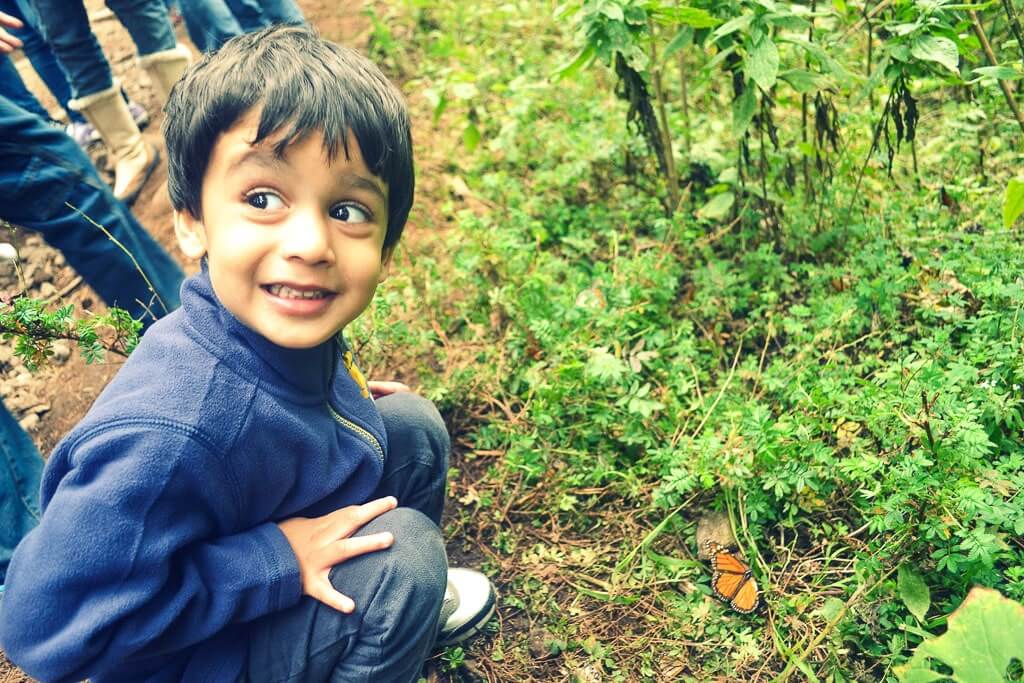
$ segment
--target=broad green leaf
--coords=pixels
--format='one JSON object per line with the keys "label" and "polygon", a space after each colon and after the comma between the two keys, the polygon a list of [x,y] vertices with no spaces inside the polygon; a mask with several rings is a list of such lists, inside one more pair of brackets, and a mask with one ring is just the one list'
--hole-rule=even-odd
{"label": "broad green leaf", "polygon": [[900,565],[898,572],[897,587],[901,599],[908,609],[919,621],[923,621],[931,603],[930,590],[922,577],[906,565]]}
{"label": "broad green leaf", "polygon": [[582,68],[592,61],[595,55],[595,48],[593,44],[588,44],[572,61],[558,68],[553,72],[552,76],[556,78],[571,78]]}
{"label": "broad green leaf", "polygon": [[756,101],[755,92],[752,83],[748,82],[743,94],[734,101],[732,106],[733,120],[733,133],[738,138],[744,135],[752,120],[756,109]]}
{"label": "broad green leaf", "polygon": [[977,67],[971,70],[978,77],[968,82],[973,83],[986,78],[1001,80],[1018,80],[1024,77],[1024,73],[1008,66],[990,66],[986,67]]}
{"label": "broad green leaf", "polygon": [[679,6],[675,7],[659,7],[652,12],[654,18],[660,23],[668,23],[687,26],[698,29],[709,28],[719,25],[721,21],[710,14],[706,10],[687,6]]}
{"label": "broad green leaf", "polygon": [[463,132],[463,142],[469,152],[474,151],[478,145],[481,139],[481,134],[476,125],[471,122],[469,122]]}
{"label": "broad green leaf", "polygon": [[779,74],[779,78],[789,84],[797,92],[802,94],[816,92],[821,89],[824,79],[820,74],[800,69],[791,69]]}
{"label": "broad green leaf", "polygon": [[935,62],[944,66],[955,74],[959,75],[959,54],[956,44],[948,38],[930,35],[924,35],[915,39],[911,48],[911,55],[920,60]]}
{"label": "broad green leaf", "polygon": [[[953,681],[957,683],[1006,683],[1006,669],[1013,658],[1024,659],[1024,606],[1006,598],[993,589],[975,587],[960,606],[949,616],[946,634],[920,643],[909,663],[895,668],[897,678],[905,683],[928,683],[936,680]],[[952,670],[952,674],[941,674],[932,669],[932,660],[937,660]]]}
{"label": "broad green leaf", "polygon": [[697,217],[710,221],[716,221],[724,219],[729,213],[734,203],[735,197],[732,192],[727,192],[716,195],[697,211]]}
{"label": "broad green leaf", "polygon": [[729,21],[722,25],[713,32],[711,37],[712,41],[716,41],[735,32],[744,30],[748,28],[754,18],[754,14],[744,14]]}
{"label": "broad green leaf", "polygon": [[603,3],[600,12],[612,20],[622,22],[625,18],[623,8],[617,4],[613,3]]}
{"label": "broad green leaf", "polygon": [[1009,229],[1016,221],[1024,211],[1024,178],[1015,178],[1010,180],[1006,190],[1003,209],[1003,220],[1004,228]]}
{"label": "broad green leaf", "polygon": [[745,71],[747,76],[755,82],[762,90],[767,91],[775,84],[778,75],[779,63],[779,53],[775,44],[770,38],[765,37],[750,51],[745,62]]}

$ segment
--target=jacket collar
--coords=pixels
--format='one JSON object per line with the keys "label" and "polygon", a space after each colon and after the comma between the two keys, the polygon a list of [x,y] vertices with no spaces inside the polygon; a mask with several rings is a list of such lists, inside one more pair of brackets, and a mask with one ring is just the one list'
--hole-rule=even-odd
{"label": "jacket collar", "polygon": [[341,334],[315,347],[307,349],[291,349],[278,346],[246,326],[223,306],[213,289],[204,258],[201,271],[184,282],[181,292],[182,308],[189,326],[197,333],[196,340],[223,363],[273,392],[286,395],[292,400],[302,403],[320,402],[327,399],[338,352],[338,344],[343,345]]}

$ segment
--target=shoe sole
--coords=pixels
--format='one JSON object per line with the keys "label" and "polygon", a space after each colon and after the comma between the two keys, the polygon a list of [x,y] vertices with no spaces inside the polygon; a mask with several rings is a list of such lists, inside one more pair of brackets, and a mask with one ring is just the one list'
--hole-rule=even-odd
{"label": "shoe sole", "polygon": [[469,622],[442,638],[440,636],[437,642],[437,646],[442,647],[448,647],[465,641],[475,636],[480,633],[493,616],[496,610],[496,594],[492,592],[489,598],[489,602],[481,613],[483,617]]}

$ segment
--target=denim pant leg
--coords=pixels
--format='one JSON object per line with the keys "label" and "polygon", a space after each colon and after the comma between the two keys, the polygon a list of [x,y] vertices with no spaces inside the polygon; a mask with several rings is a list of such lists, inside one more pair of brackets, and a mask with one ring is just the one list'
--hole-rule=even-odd
{"label": "denim pant leg", "polygon": [[90,26],[82,0],[31,0],[39,18],[38,29],[51,48],[70,86],[73,97],[78,98],[112,88],[112,75],[109,64]]}
{"label": "denim pant leg", "polygon": [[379,398],[376,403],[386,429],[388,446],[382,479],[373,497],[395,496],[400,506],[413,508],[422,512],[436,524],[440,525],[444,505],[450,443],[448,432],[438,411],[430,401],[414,393],[400,392]]}
{"label": "denim pant leg", "polygon": [[[72,139],[35,116],[0,98],[0,196],[6,200],[0,204],[0,217],[14,224],[39,232],[49,244],[62,251],[67,261],[108,304],[123,308],[146,324],[178,306],[182,271],[166,252],[154,241],[99,177],[89,159]],[[65,202],[70,203],[108,232],[109,236],[77,212],[67,207]],[[126,254],[111,238],[122,244],[131,255]]]}
{"label": "denim pant leg", "polygon": [[293,0],[225,0],[245,33],[276,24],[300,24],[306,22],[303,14]]}
{"label": "denim pant leg", "polygon": [[43,461],[32,441],[0,401],[0,586],[4,581],[7,568],[15,546],[38,522],[41,514],[39,508],[39,491]]}
{"label": "denim pant leg", "polygon": [[127,30],[136,46],[139,57],[166,50],[174,49],[177,43],[165,3],[161,0],[105,0],[107,4]]}
{"label": "denim pant leg", "polygon": [[84,116],[68,107],[68,103],[72,96],[70,85],[52,50],[43,37],[40,28],[40,19],[36,10],[29,0],[0,0],[0,10],[14,15],[22,20],[24,24],[23,28],[13,31],[23,42],[23,52],[40,78],[72,121],[85,122]]}
{"label": "denim pant leg", "polygon": [[242,28],[224,0],[180,0],[180,10],[189,36],[199,50],[205,52],[219,49],[227,40],[243,33]]}
{"label": "denim pant leg", "polygon": [[414,682],[433,643],[447,576],[445,550],[438,527],[422,513],[408,508],[397,508],[376,518],[357,532],[358,536],[390,530],[396,540],[390,548],[353,558],[331,569],[330,580],[338,590],[352,598],[357,608],[352,614],[345,614],[305,596],[296,607],[253,621],[242,634],[248,645],[247,670],[241,680],[257,683],[343,683]]}
{"label": "denim pant leg", "polygon": [[27,89],[17,69],[10,58],[6,55],[0,55],[0,98],[5,98],[12,102],[16,105],[47,121],[50,119],[50,115],[31,91]]}

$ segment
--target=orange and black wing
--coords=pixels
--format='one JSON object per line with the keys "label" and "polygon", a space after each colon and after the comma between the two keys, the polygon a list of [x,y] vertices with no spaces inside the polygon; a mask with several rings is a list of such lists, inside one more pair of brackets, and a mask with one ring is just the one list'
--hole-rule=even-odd
{"label": "orange and black wing", "polygon": [[755,610],[759,601],[758,589],[749,566],[724,546],[709,540],[705,545],[711,557],[713,572],[711,586],[716,596],[727,602],[735,609],[743,613],[749,613]]}

